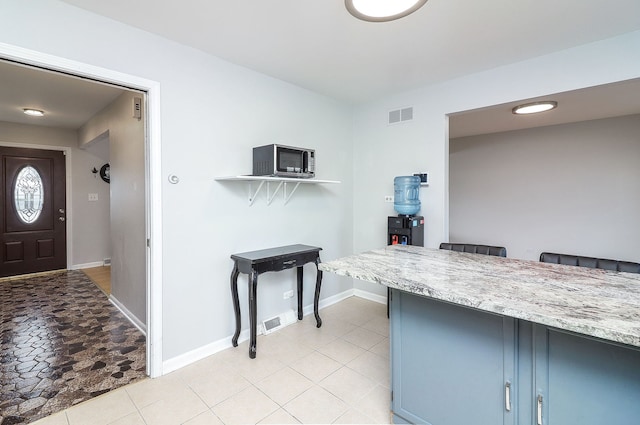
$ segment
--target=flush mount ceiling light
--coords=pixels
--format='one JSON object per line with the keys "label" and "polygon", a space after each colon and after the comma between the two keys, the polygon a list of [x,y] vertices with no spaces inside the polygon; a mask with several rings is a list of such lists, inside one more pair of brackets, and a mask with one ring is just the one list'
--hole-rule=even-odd
{"label": "flush mount ceiling light", "polygon": [[512,109],[512,113],[520,115],[525,114],[532,114],[551,110],[556,108],[558,104],[554,101],[543,101],[539,102],[535,102],[516,106]]}
{"label": "flush mount ceiling light", "polygon": [[404,17],[416,11],[425,4],[428,0],[345,0],[345,5],[348,11],[355,17],[362,20],[373,22],[383,22],[390,21]]}
{"label": "flush mount ceiling light", "polygon": [[44,111],[35,109],[28,108],[24,108],[23,110],[24,114],[31,116],[37,117],[41,117],[44,115]]}

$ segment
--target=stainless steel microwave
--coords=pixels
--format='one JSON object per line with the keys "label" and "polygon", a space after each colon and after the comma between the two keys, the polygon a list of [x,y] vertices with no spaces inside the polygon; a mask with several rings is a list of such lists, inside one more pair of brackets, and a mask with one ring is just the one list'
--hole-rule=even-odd
{"label": "stainless steel microwave", "polygon": [[276,144],[272,144],[253,148],[253,176],[273,176],[286,177],[309,178],[315,177],[315,150]]}

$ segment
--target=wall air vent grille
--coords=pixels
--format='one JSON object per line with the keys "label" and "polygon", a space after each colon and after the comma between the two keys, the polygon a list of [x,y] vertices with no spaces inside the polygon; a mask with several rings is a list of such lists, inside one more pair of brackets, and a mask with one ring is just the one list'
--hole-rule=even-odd
{"label": "wall air vent grille", "polygon": [[413,107],[406,107],[408,108],[403,108],[389,111],[388,116],[388,124],[397,124],[399,123],[413,120]]}
{"label": "wall air vent grille", "polygon": [[279,315],[262,321],[261,326],[260,332],[265,335],[271,333],[288,325],[296,322],[296,316],[294,310],[289,310]]}
{"label": "wall air vent grille", "polygon": [[400,110],[394,110],[389,112],[389,118],[388,123],[390,124],[394,124],[400,122],[401,117]]}

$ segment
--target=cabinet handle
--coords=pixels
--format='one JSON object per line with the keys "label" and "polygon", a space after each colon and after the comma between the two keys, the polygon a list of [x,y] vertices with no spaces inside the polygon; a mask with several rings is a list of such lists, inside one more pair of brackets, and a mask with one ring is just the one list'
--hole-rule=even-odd
{"label": "cabinet handle", "polygon": [[542,411],[543,399],[542,395],[538,395],[537,398],[537,425],[543,425],[542,415]]}
{"label": "cabinet handle", "polygon": [[505,386],[505,408],[507,412],[511,412],[511,398],[510,394],[511,390],[511,383],[506,381]]}

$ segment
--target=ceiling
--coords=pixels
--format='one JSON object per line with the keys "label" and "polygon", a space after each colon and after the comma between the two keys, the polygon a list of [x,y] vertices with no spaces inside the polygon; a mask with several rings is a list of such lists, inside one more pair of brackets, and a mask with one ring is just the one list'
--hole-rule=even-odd
{"label": "ceiling", "polygon": [[[0,117],[0,121],[62,128],[77,129],[119,96],[125,90],[112,86],[63,74],[25,66],[18,65],[0,60]],[[24,108],[38,109],[44,111],[45,115],[41,117],[34,117],[28,116],[23,113]]]}
{"label": "ceiling", "polygon": [[[449,137],[452,138],[545,126],[621,116],[635,114],[640,114],[640,79],[627,81],[560,93],[542,97],[523,100],[485,108],[462,112],[449,116]],[[537,114],[525,115],[512,114],[512,110],[516,105],[543,100],[552,100],[558,102],[558,107],[553,110]]]}
{"label": "ceiling", "polygon": [[198,49],[234,63],[334,98],[356,103],[369,101],[416,87],[470,74],[640,29],[640,0],[597,1],[591,0],[429,0],[424,7],[406,18],[384,23],[358,21],[346,11],[343,0],[191,0],[169,1],[145,0],[64,0],[65,2]]}
{"label": "ceiling", "polygon": [[[345,10],[343,0],[272,0],[268,1],[242,0],[188,0],[159,2],[155,0],[63,0],[70,4],[204,51],[228,61],[327,96],[354,104],[362,103],[421,86],[477,72],[640,29],[640,0],[616,0],[612,2],[589,0],[429,0],[425,6],[414,14],[400,20],[384,23],[358,21]],[[30,71],[26,68],[12,69],[0,63],[0,121],[35,123],[20,112],[29,105],[50,112],[36,122],[43,125],[77,128],[121,93],[121,89],[48,72]],[[555,112],[527,118],[531,126],[548,125],[544,119],[567,113],[571,121],[640,112],[636,101],[618,101],[634,93],[640,98],[637,82],[616,91],[614,85],[606,86],[595,95],[581,90],[559,101],[561,106]],[[475,115],[490,113],[493,108],[454,116],[451,121],[461,128],[457,136],[507,130],[512,126],[522,126],[525,120],[513,121],[510,104],[494,108],[508,114],[504,121]],[[570,105],[578,105],[587,118],[580,118]],[[486,123],[503,123],[490,129]],[[600,101],[591,107],[588,99]]]}

